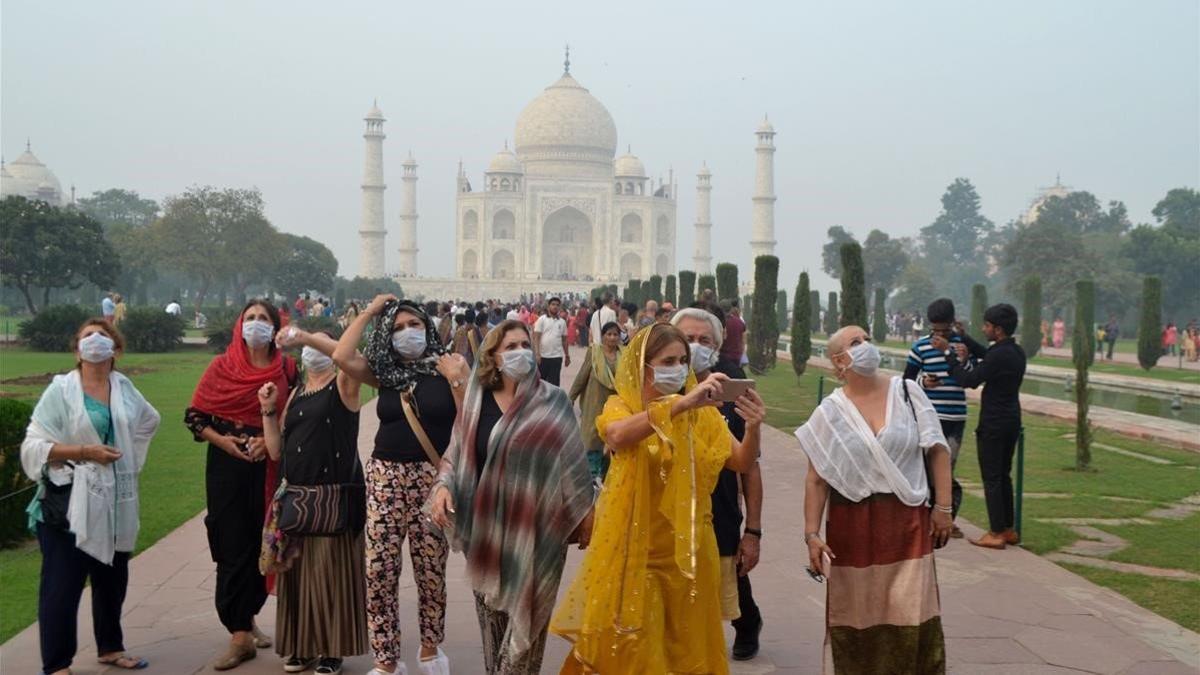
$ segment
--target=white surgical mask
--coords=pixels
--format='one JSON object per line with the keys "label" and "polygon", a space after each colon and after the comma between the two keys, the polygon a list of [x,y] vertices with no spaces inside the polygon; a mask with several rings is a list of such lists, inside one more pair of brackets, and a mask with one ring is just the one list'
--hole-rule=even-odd
{"label": "white surgical mask", "polygon": [[848,352],[852,359],[849,368],[860,375],[867,377],[873,376],[876,372],[880,363],[881,357],[879,350],[873,343],[865,341],[850,348]]}
{"label": "white surgical mask", "polygon": [[309,346],[304,346],[301,353],[301,360],[306,370],[310,372],[319,372],[324,371],[333,366],[333,361],[330,357],[315,349]]}
{"label": "white surgical mask", "polygon": [[691,363],[696,372],[704,372],[709,370],[717,364],[718,355],[715,349],[706,345],[699,343],[692,343],[689,345],[691,356]]}
{"label": "white surgical mask", "polygon": [[274,328],[272,324],[266,322],[255,320],[244,321],[242,327],[242,337],[250,348],[258,348],[268,345],[274,336]]}
{"label": "white surgical mask", "polygon": [[531,372],[535,366],[534,356],[532,350],[526,349],[510,350],[502,353],[502,364],[500,369],[503,374],[514,380],[519,380],[523,378]]}
{"label": "white surgical mask", "polygon": [[95,332],[80,340],[78,344],[79,353],[82,360],[92,363],[100,363],[114,358],[114,341],[103,333]]}
{"label": "white surgical mask", "polygon": [[403,359],[417,359],[425,353],[427,345],[426,333],[424,329],[409,327],[393,333],[391,340],[393,348]]}
{"label": "white surgical mask", "polygon": [[688,364],[679,364],[672,366],[653,366],[654,377],[653,385],[660,394],[667,395],[679,392],[686,382],[688,371]]}

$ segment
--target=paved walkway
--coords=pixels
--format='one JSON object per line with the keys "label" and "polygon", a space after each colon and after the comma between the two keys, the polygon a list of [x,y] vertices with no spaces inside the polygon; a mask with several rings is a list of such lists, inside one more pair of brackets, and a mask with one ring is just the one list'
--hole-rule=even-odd
{"label": "paved walkway", "polygon": [[[1158,360],[1156,366],[1162,368],[1182,368],[1186,370],[1200,370],[1200,361],[1188,361],[1177,356],[1163,355]],[[1114,351],[1112,361],[1103,358],[1103,362],[1110,362],[1131,365],[1140,365],[1136,353]],[[1068,360],[1072,358],[1072,352],[1070,347],[1055,348],[1051,347],[1041,347],[1039,354],[1052,357],[1062,358]]]}
{"label": "paved walkway", "polygon": [[[1104,673],[1171,675],[1177,673],[1200,673],[1200,636],[1025,550],[987,551],[957,539],[936,556],[950,671],[966,675]],[[767,428],[763,458],[766,499],[762,563],[751,575],[766,622],[760,656],[753,661],[731,664],[735,675],[819,673],[823,634],[824,588],[804,574],[801,510],[806,462],[792,435]],[[208,554],[201,516],[196,517],[133,560],[124,623],[129,650],[150,660],[152,673],[208,673],[207,661],[223,648],[227,639],[213,608],[214,568]],[[449,569],[450,601],[445,648],[458,674],[483,673],[478,629],[461,555],[452,555]],[[33,674],[38,668],[37,627],[31,627],[0,647],[0,672]],[[416,595],[410,578],[401,583],[406,656],[415,675]],[[95,665],[87,598],[80,612],[81,651],[74,671],[78,673],[115,672]],[[240,674],[283,672],[279,660],[270,650],[262,650],[259,658],[233,671]],[[554,673],[568,651],[565,641],[551,637],[543,672]],[[368,453],[377,422],[371,407],[363,413],[360,449]],[[347,660],[345,673],[363,673],[371,667],[367,656]],[[272,598],[260,616],[263,629],[272,632],[275,612]],[[572,578],[583,554],[572,549],[564,578]],[[980,534],[970,523],[961,523],[969,537]]]}

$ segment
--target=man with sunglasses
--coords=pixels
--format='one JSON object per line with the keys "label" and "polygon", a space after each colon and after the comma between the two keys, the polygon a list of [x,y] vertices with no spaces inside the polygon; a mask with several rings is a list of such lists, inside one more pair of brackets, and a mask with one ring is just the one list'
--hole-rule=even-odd
{"label": "man with sunglasses", "polygon": [[[967,354],[964,341],[956,328],[955,307],[951,299],[939,298],[928,305],[926,317],[930,326],[930,334],[916,339],[911,348],[904,373],[904,379],[919,381],[937,414],[950,450],[952,473],[957,460],[963,437],[967,413],[965,390],[951,374],[947,358],[951,349]],[[956,479],[952,479],[951,499],[953,512],[951,517],[956,517],[962,502],[962,487]],[[935,337],[946,341],[947,346],[941,349],[934,347]],[[950,536],[962,539],[962,531],[955,525]],[[967,355],[964,367],[971,368],[975,362]]]}

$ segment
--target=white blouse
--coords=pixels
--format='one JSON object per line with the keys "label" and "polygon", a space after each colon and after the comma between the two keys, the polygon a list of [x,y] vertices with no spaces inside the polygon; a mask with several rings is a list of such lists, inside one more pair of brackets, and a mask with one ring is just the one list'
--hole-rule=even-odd
{"label": "white blouse", "polygon": [[[923,453],[936,446],[948,447],[937,414],[922,388],[897,376],[891,379],[884,425],[876,436],[856,406],[838,389],[823,401],[805,424],[794,431],[812,466],[826,483],[851,501],[858,502],[875,493],[892,493],[905,505],[916,506],[928,503],[929,492]],[[903,386],[907,387],[912,409],[905,400]]]}

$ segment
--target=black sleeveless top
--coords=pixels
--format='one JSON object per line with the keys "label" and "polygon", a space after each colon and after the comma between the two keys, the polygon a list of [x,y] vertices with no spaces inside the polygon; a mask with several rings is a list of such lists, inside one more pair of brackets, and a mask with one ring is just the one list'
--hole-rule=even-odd
{"label": "black sleeveless top", "polygon": [[298,391],[288,408],[285,421],[282,457],[282,475],[291,485],[314,485],[340,483],[364,483],[364,476],[358,456],[357,445],[359,426],[359,414],[346,408],[338,393],[336,376],[328,385],[314,392]]}

